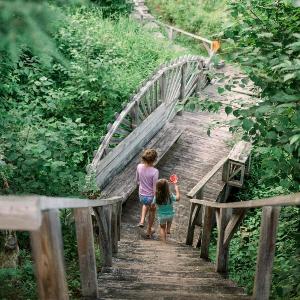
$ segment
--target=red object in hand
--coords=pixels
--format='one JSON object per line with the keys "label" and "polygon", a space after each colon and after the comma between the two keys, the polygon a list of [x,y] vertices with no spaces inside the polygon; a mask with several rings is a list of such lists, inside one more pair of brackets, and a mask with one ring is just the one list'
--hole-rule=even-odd
{"label": "red object in hand", "polygon": [[170,176],[170,182],[174,184],[176,184],[178,182],[178,178],[176,174],[174,174]]}

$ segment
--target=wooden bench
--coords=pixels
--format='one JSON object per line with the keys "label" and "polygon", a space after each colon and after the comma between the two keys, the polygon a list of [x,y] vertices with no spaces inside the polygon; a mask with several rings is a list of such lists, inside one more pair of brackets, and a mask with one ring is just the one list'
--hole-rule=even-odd
{"label": "wooden bench", "polygon": [[[113,195],[117,195],[122,197],[124,202],[134,192],[137,187],[137,184],[135,179],[136,175],[136,168],[141,159],[141,151],[127,164],[126,168],[113,177],[111,181],[105,186],[101,192],[101,197],[113,197]],[[155,164],[159,162],[178,139],[182,133],[183,129],[177,127],[171,123],[167,123],[160,131],[144,148],[152,148],[156,150],[158,154],[158,157]]]}

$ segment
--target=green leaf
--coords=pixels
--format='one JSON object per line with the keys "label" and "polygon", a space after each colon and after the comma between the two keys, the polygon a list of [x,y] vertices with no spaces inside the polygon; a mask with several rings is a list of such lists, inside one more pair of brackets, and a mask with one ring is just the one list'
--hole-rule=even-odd
{"label": "green leaf", "polygon": [[225,109],[226,114],[229,115],[233,110],[231,106],[226,106]]}
{"label": "green leaf", "polygon": [[242,126],[244,130],[248,131],[253,128],[254,122],[252,120],[248,119],[244,119],[242,125]]}
{"label": "green leaf", "polygon": [[221,87],[218,87],[218,93],[220,94],[224,93],[225,89]]}

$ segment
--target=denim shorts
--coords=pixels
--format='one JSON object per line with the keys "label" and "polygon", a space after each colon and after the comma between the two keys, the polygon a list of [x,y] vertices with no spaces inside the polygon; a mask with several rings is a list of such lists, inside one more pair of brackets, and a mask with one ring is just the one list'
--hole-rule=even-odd
{"label": "denim shorts", "polygon": [[152,196],[147,196],[139,195],[139,200],[141,204],[146,205],[148,206],[152,204],[153,200],[154,197]]}

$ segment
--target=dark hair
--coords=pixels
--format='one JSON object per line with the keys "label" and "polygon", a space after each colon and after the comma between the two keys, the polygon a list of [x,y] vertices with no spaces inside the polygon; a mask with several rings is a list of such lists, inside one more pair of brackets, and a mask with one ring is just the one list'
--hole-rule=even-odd
{"label": "dark hair", "polygon": [[169,203],[170,203],[170,191],[168,181],[165,179],[161,179],[157,181],[156,186],[156,195],[155,193],[156,199],[156,203],[159,205],[165,205]]}
{"label": "dark hair", "polygon": [[156,150],[152,149],[145,149],[143,153],[141,158],[144,163],[150,164],[154,163],[157,158],[157,154]]}

